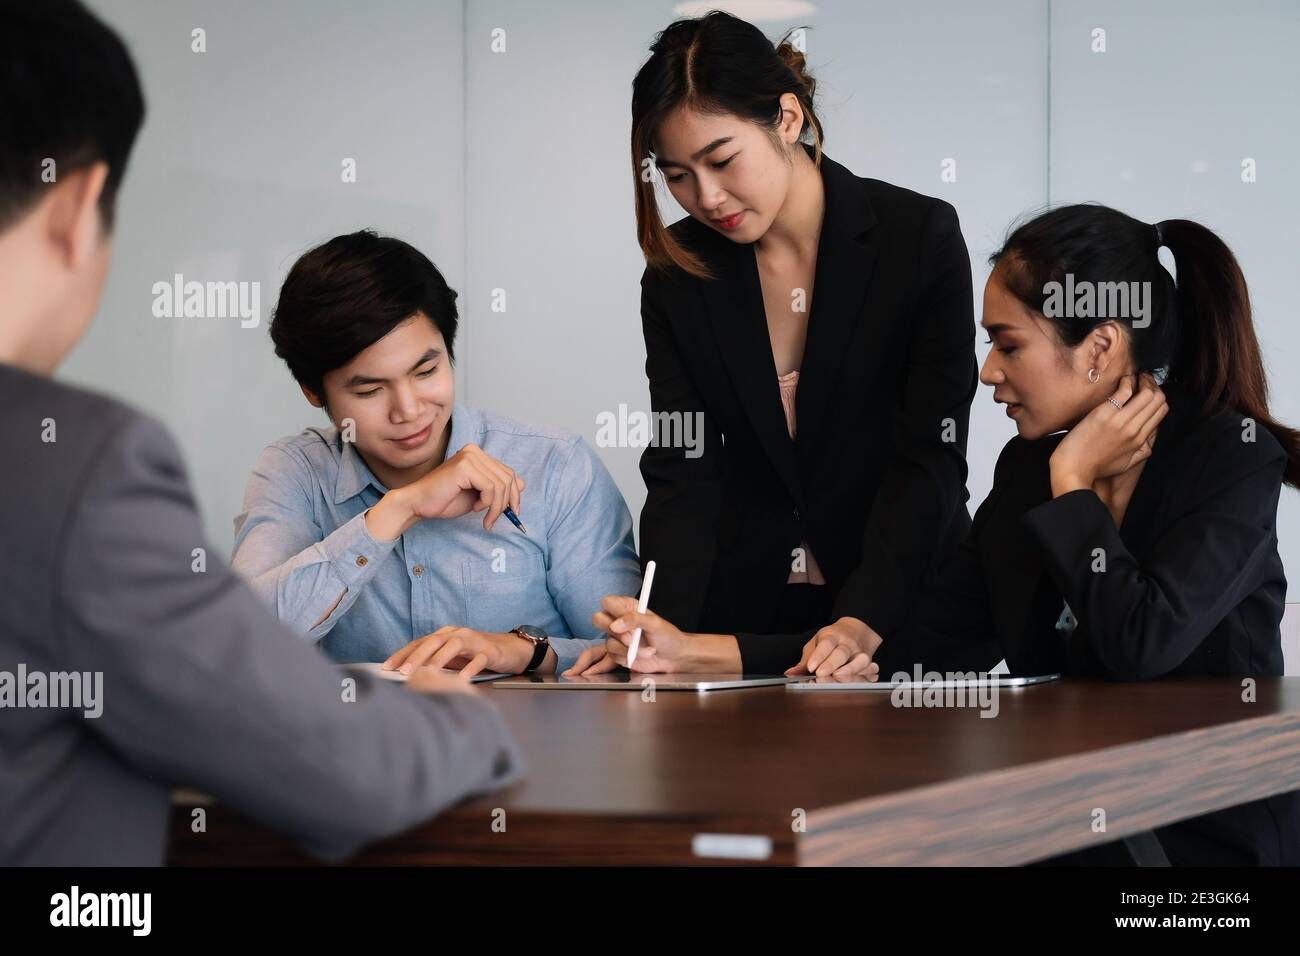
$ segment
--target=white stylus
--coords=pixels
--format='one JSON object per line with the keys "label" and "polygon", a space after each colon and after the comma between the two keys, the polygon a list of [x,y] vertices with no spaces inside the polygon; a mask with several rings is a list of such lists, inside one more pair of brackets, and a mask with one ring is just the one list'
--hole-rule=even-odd
{"label": "white stylus", "polygon": [[[644,614],[647,610],[656,565],[654,561],[650,559],[647,563],[638,603],[638,612]],[[629,646],[628,661],[629,669],[636,658],[642,631],[642,627],[636,627],[633,632]]]}

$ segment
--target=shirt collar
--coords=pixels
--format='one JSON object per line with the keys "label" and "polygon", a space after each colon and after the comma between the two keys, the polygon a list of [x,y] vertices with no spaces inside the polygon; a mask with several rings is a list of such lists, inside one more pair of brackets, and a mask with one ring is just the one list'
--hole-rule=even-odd
{"label": "shirt collar", "polygon": [[353,443],[343,441],[337,428],[331,431],[328,436],[332,446],[341,449],[335,487],[335,504],[340,504],[358,495],[369,485],[374,487],[381,494],[386,494],[388,490],[372,473]]}
{"label": "shirt collar", "polygon": [[450,457],[469,444],[481,445],[484,437],[484,423],[482,413],[477,410],[456,402],[453,407],[452,426],[445,457]]}
{"label": "shirt collar", "polygon": [[[372,486],[382,495],[389,491],[373,474],[352,443],[343,441],[337,427],[319,432],[334,448],[341,450],[334,492],[334,504],[341,504],[359,494],[368,486]],[[445,455],[449,458],[467,444],[481,444],[483,435],[483,423],[481,414],[472,408],[456,403],[453,408],[451,433]]]}

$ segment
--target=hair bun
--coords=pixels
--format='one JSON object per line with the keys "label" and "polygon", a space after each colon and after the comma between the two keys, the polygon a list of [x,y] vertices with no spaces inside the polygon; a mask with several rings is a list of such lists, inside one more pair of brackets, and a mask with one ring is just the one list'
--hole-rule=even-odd
{"label": "hair bun", "polygon": [[813,97],[816,85],[816,80],[811,74],[807,72],[805,55],[793,46],[789,39],[783,39],[776,48],[776,52],[780,58],[790,71],[795,79],[806,92],[809,98]]}

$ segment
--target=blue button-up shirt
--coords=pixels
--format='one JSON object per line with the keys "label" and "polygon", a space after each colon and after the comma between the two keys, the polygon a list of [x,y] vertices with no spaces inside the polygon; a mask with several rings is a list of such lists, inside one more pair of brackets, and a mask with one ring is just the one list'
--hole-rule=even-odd
{"label": "blue button-up shirt", "polygon": [[[448,624],[501,633],[523,624],[538,626],[551,636],[561,670],[571,665],[584,648],[603,639],[590,620],[605,594],[636,595],[640,583],[629,509],[595,451],[577,434],[527,424],[458,404],[454,406],[447,457],[471,442],[513,469],[526,483],[518,515],[529,530],[525,536],[502,516],[489,533],[482,528],[483,512],[417,522],[396,541],[377,541],[367,531],[363,514],[388,490],[377,480],[351,443],[342,441],[337,428],[313,428],[271,444],[261,454],[246,487],[242,513],[236,519],[232,565],[286,621],[340,662],[381,661],[410,641]],[[321,618],[337,599],[339,604],[322,622]]]}

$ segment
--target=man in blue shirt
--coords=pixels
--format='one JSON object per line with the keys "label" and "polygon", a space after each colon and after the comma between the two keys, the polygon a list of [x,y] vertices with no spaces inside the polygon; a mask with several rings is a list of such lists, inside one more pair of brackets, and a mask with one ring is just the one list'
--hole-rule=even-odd
{"label": "man in blue shirt", "polygon": [[[299,258],[284,282],[271,327],[273,342],[311,404],[326,411],[333,423],[268,445],[255,465],[236,524],[233,565],[286,621],[340,662],[383,661],[408,671],[422,664],[513,672],[566,670],[585,648],[604,639],[590,619],[606,594],[635,594],[640,582],[630,513],[611,477],[590,446],[575,434],[528,425],[455,402],[452,365],[457,324],[456,295],[430,260],[405,242],[363,231],[333,239]],[[502,517],[509,506],[527,532]]]}

